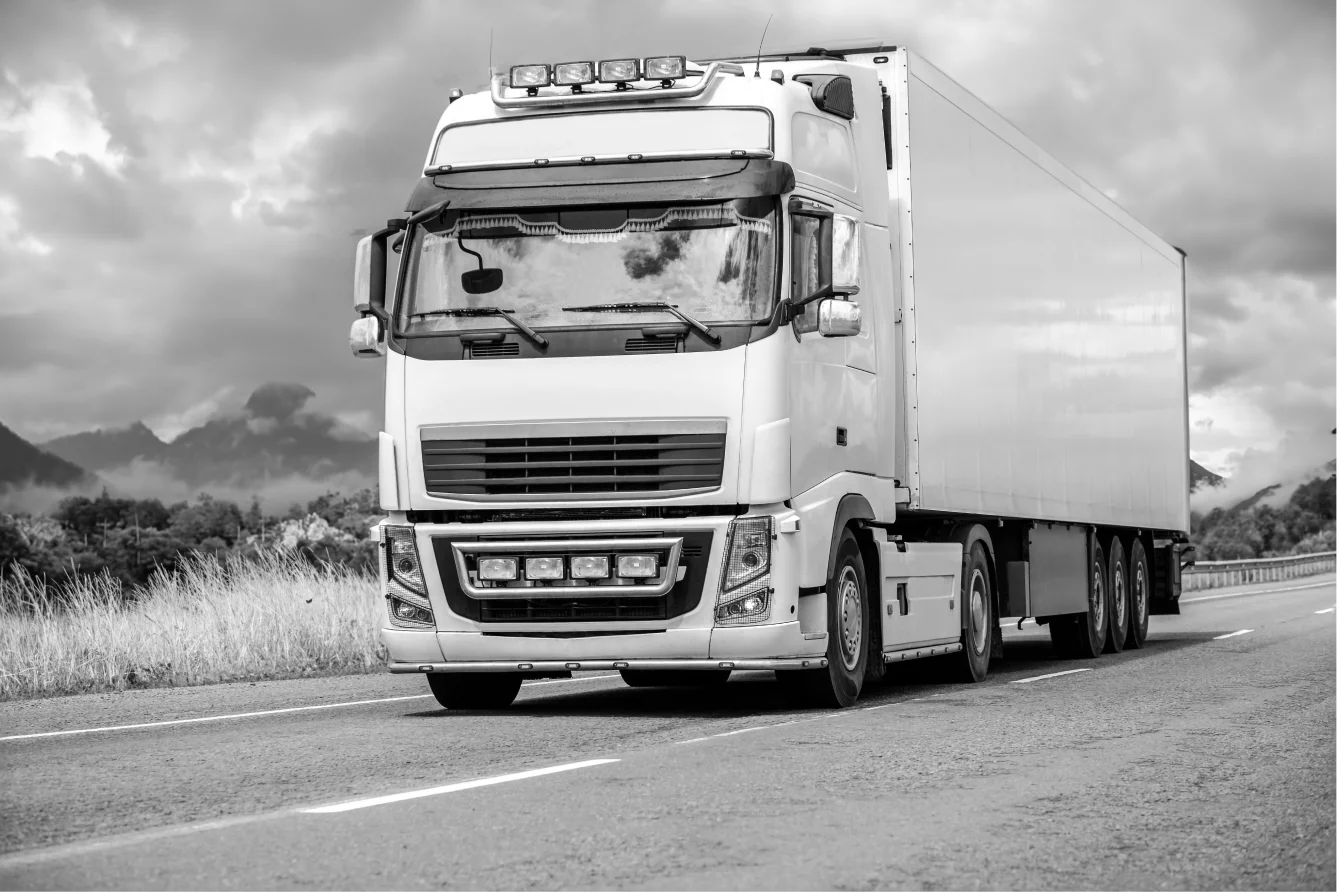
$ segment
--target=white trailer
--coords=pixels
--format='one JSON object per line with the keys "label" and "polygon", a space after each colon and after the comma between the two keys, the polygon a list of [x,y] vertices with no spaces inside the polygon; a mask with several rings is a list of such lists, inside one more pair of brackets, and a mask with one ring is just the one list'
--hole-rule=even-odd
{"label": "white trailer", "polygon": [[352,349],[384,360],[386,417],[380,455],[386,643],[391,671],[422,673],[447,707],[504,707],[526,677],[615,668],[633,685],[719,683],[733,670],[768,669],[800,700],[847,706],[894,661],[935,656],[966,680],[981,680],[1002,649],[1001,617],[1036,617],[1066,654],[1083,658],[1144,643],[1150,612],[1177,612],[1181,546],[1189,531],[1184,257],[946,76],[906,49],[877,45],[690,63],[683,56],[515,66],[480,94],[453,97],[434,131],[407,213],[358,244]]}

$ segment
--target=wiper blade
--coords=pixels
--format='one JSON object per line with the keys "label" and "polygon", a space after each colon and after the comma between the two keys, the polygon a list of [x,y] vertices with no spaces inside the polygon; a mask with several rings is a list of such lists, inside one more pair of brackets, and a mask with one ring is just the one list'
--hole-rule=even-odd
{"label": "wiper blade", "polygon": [[548,347],[548,340],[513,315],[512,311],[494,307],[471,307],[426,311],[411,314],[410,318],[441,317],[502,317],[537,346],[543,348]]}
{"label": "wiper blade", "polygon": [[574,307],[564,307],[564,311],[583,312],[617,312],[621,313],[651,310],[659,310],[669,312],[698,332],[710,342],[717,345],[721,342],[720,336],[714,333],[709,327],[670,304],[662,302],[632,302],[628,303],[613,303]]}

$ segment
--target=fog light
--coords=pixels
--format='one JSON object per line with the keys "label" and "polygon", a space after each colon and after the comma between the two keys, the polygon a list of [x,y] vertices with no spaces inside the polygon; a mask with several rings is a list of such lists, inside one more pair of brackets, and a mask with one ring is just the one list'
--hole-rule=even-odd
{"label": "fog light", "polygon": [[487,558],[479,560],[479,578],[486,580],[515,580],[517,576],[518,559],[511,557]]}
{"label": "fog light", "polygon": [[627,578],[647,578],[656,576],[658,572],[658,561],[655,555],[632,555],[619,555],[617,559],[617,570],[619,576]]}
{"label": "fog light", "polygon": [[553,557],[534,557],[525,559],[525,574],[527,579],[561,579],[564,575],[564,558],[560,556]]}
{"label": "fog light", "polygon": [[608,556],[584,556],[573,556],[571,563],[571,574],[574,579],[601,579],[609,577],[610,565]]}

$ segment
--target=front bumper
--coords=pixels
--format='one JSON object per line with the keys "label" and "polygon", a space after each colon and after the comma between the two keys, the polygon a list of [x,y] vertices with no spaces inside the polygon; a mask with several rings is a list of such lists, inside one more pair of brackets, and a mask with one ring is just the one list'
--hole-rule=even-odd
{"label": "front bumper", "polygon": [[[674,668],[803,669],[825,664],[826,631],[801,629],[797,614],[796,555],[792,553],[792,536],[777,536],[772,543],[771,584],[774,590],[769,618],[753,624],[716,625],[715,616],[720,570],[731,516],[565,523],[416,524],[415,535],[436,629],[408,629],[385,624],[382,633],[391,672],[552,671],[573,669]],[[705,575],[699,602],[682,614],[658,620],[485,622],[469,618],[451,609],[441,574],[457,572],[453,561],[438,560],[434,540],[458,536],[463,532],[478,538],[555,538],[571,534],[600,535],[655,532],[667,535],[710,532],[710,548],[696,560],[704,561]]]}

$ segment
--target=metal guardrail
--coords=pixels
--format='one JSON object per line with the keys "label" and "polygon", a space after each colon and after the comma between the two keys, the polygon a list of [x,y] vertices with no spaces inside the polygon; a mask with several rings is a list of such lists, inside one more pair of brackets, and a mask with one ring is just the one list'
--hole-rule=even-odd
{"label": "metal guardrail", "polygon": [[1337,552],[1324,552],[1319,553],[1271,558],[1219,561],[1200,561],[1182,573],[1182,588],[1184,592],[1288,579],[1316,574],[1337,569]]}

